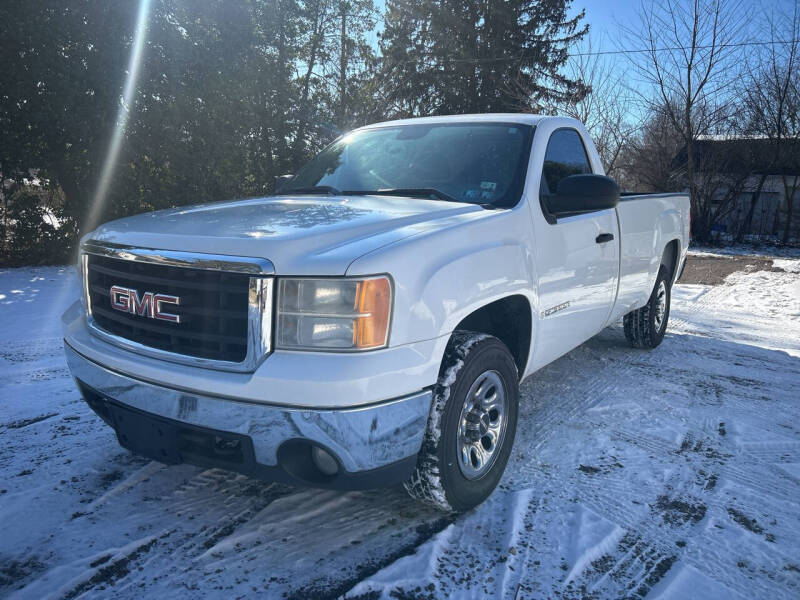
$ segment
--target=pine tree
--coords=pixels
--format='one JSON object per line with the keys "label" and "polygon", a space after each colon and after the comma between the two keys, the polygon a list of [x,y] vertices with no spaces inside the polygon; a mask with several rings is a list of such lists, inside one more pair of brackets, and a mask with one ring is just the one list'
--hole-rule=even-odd
{"label": "pine tree", "polygon": [[488,0],[387,0],[385,30],[380,44],[384,59],[381,72],[382,102],[393,115],[412,115],[493,112],[550,111],[561,102],[583,97],[588,91],[586,84],[563,75],[560,70],[567,60],[570,47],[588,33],[588,25],[582,24],[583,10],[571,19],[567,14],[572,0],[509,0],[501,3]]}

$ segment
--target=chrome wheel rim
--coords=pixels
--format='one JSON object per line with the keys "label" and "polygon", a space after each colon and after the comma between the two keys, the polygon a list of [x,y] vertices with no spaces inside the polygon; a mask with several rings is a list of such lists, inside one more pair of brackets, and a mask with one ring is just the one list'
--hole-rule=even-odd
{"label": "chrome wheel rim", "polygon": [[506,429],[508,410],[508,397],[501,377],[497,371],[489,370],[478,376],[469,389],[461,411],[457,444],[459,467],[465,478],[472,480],[479,478],[489,471],[496,460],[502,447]]}
{"label": "chrome wheel rim", "polygon": [[654,317],[656,330],[660,331],[664,322],[666,313],[667,299],[666,283],[662,280],[659,285],[657,292],[656,299],[655,313]]}

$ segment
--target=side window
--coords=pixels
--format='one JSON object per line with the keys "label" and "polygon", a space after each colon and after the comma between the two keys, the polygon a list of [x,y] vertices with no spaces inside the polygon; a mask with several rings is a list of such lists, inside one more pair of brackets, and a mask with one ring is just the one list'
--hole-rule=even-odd
{"label": "side window", "polygon": [[542,180],[540,194],[555,194],[560,180],[568,176],[579,174],[588,174],[592,173],[588,157],[580,136],[575,129],[559,129],[552,133],[548,142],[544,160]]}

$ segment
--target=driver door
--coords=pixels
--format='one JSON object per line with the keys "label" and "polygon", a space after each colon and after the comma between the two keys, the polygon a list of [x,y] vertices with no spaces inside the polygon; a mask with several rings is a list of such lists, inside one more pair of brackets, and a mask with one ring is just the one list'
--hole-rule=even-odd
{"label": "driver door", "polygon": [[538,273],[539,325],[534,354],[534,362],[537,368],[564,354],[595,335],[605,326],[614,302],[619,265],[619,234],[615,209],[607,209],[556,219],[548,214],[545,197],[555,191],[560,180],[571,175],[592,173],[592,168],[583,142],[577,130],[570,128],[555,129],[549,138],[542,168],[540,199],[543,209],[534,219],[535,266]]}

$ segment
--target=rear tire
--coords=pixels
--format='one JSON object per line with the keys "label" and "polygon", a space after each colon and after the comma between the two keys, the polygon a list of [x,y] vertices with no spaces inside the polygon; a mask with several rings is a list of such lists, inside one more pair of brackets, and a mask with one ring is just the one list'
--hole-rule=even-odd
{"label": "rear tire", "polygon": [[626,338],[633,347],[649,349],[657,347],[662,341],[666,330],[669,317],[671,293],[671,278],[669,270],[661,264],[655,285],[647,304],[640,308],[631,312],[624,316],[624,331]]}
{"label": "rear tire", "polygon": [[492,493],[504,472],[514,440],[517,422],[519,389],[517,368],[509,349],[495,337],[464,331],[456,331],[449,342],[436,384],[427,428],[415,471],[404,486],[411,496],[446,512],[459,512],[468,510],[482,502]]}

